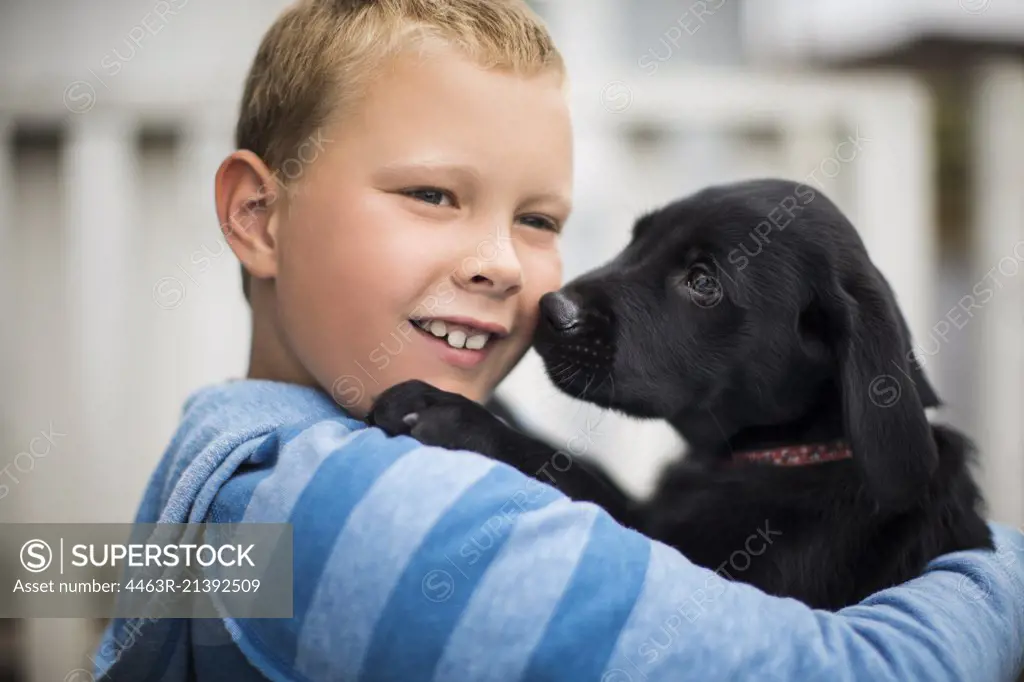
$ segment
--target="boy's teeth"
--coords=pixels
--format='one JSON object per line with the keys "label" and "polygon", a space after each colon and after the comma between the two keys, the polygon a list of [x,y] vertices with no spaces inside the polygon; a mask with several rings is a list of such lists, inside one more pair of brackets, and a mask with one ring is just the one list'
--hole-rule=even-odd
{"label": "boy's teeth", "polygon": [[454,330],[448,334],[447,339],[449,345],[456,348],[461,348],[465,345],[467,334],[460,330]]}
{"label": "boy's teeth", "polygon": [[443,320],[425,320],[413,319],[415,324],[436,337],[445,339],[451,347],[475,350],[480,350],[486,345],[490,337],[490,333],[472,334],[462,329],[453,329],[449,331],[448,326]]}
{"label": "boy's teeth", "polygon": [[488,334],[478,335],[470,336],[465,342],[465,348],[475,350],[482,349],[488,340]]}

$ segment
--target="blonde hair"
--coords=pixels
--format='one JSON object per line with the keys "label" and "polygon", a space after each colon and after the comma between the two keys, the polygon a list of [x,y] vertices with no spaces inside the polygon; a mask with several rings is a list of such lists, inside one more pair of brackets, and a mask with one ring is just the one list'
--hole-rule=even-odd
{"label": "blonde hair", "polygon": [[[455,48],[483,67],[512,71],[527,76],[550,70],[564,76],[565,65],[546,28],[524,0],[300,0],[285,10],[264,35],[247,77],[235,134],[235,147],[256,153],[284,186],[293,176],[284,165],[294,164],[303,144],[333,117],[354,104],[379,67],[391,57],[431,37]],[[249,277],[243,266],[243,289],[249,297]]]}

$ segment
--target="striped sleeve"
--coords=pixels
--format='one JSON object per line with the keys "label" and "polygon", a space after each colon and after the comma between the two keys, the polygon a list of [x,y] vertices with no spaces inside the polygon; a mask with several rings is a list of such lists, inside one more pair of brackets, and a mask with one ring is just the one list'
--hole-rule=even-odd
{"label": "striped sleeve", "polygon": [[[990,681],[1010,679],[1024,652],[1024,542],[1002,544],[1003,561],[981,552],[960,553],[935,562],[927,575],[837,614],[814,611],[793,600],[775,598],[690,563],[676,551],[621,526],[593,504],[571,502],[556,490],[477,454],[423,446],[408,437],[390,438],[376,428],[353,429],[330,419],[300,430],[281,429],[266,440],[255,458],[264,464],[238,473],[222,487],[211,508],[210,521],[291,522],[294,528],[294,617],[224,621],[244,655],[270,679],[395,681],[591,680],[603,682],[768,679],[903,681],[909,679]],[[984,582],[986,599],[954,598],[965,579]]]}

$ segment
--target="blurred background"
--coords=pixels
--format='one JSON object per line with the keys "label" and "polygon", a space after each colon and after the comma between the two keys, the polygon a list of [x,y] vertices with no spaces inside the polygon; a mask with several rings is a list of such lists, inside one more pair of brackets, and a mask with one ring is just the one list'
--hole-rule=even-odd
{"label": "blurred background", "polygon": [[[1024,1],[1015,0],[536,0],[569,64],[577,141],[576,211],[562,237],[567,279],[607,259],[623,246],[636,215],[710,183],[768,175],[804,181],[831,196],[860,228],[871,255],[892,284],[912,328],[919,356],[947,404],[935,416],[969,432],[981,449],[980,469],[991,519],[1024,525],[1024,106]],[[242,81],[262,35],[286,3],[282,0],[110,0],[92,4],[57,0],[0,0],[0,430],[0,522],[126,522],[132,519],[144,486],[170,438],[186,395],[203,384],[245,375],[249,321],[235,260],[220,234],[213,206],[213,174],[231,146]],[[684,446],[664,424],[634,422],[556,394],[531,353],[499,390],[521,420],[556,441],[590,433],[575,453],[602,461],[628,490],[648,494],[659,469]],[[0,621],[0,680],[63,680],[94,648],[102,622],[40,619]],[[17,559],[17,548],[0,548],[0,574]]]}

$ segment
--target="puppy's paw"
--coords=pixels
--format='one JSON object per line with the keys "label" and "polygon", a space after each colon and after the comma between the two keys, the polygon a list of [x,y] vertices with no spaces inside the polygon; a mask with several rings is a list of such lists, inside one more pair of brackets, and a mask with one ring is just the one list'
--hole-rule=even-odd
{"label": "puppy's paw", "polygon": [[384,391],[375,401],[366,419],[369,424],[377,426],[391,435],[409,435],[417,415],[441,400],[441,396],[444,392],[423,381],[409,380],[395,385]]}
{"label": "puppy's paw", "polygon": [[420,380],[411,380],[396,385],[386,390],[377,398],[367,418],[368,423],[380,428],[391,435],[409,435],[422,443],[452,449],[467,449],[491,455],[496,448],[496,429],[507,428],[484,407],[458,394],[444,391]]}

